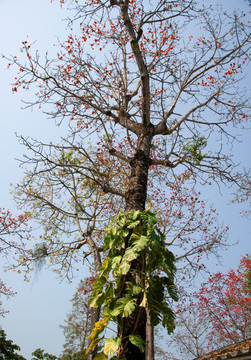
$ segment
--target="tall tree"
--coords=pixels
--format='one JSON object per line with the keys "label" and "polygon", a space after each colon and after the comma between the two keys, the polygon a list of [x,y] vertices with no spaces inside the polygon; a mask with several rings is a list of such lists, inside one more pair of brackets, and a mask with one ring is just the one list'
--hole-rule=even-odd
{"label": "tall tree", "polygon": [[[246,191],[247,175],[237,171],[229,146],[235,138],[235,126],[245,127],[249,107],[245,90],[237,86],[249,58],[250,40],[249,23],[244,13],[228,15],[217,10],[207,9],[191,0],[163,1],[158,2],[130,0],[87,0],[83,4],[76,1],[69,1],[70,6],[76,10],[71,25],[79,21],[80,25],[78,36],[72,30],[66,42],[62,43],[56,59],[50,60],[47,54],[43,63],[38,54],[33,55],[30,44],[24,42],[23,52],[28,56],[26,64],[21,62],[15,56],[9,62],[18,66],[19,74],[13,86],[14,93],[21,87],[28,90],[34,85],[38,85],[37,99],[31,105],[47,106],[52,105],[46,112],[56,119],[70,118],[71,135],[61,146],[51,145],[46,155],[43,144],[24,141],[35,154],[36,163],[34,173],[39,174],[39,165],[44,162],[51,167],[51,174],[62,163],[61,171],[73,180],[73,186],[68,186],[67,190],[76,201],[76,189],[81,187],[82,175],[85,180],[82,186],[82,200],[75,203],[83,215],[82,219],[86,221],[82,236],[73,247],[66,247],[56,240],[51,244],[63,256],[80,248],[83,243],[89,245],[94,252],[98,250],[90,238],[98,209],[95,197],[103,195],[106,203],[110,197],[111,205],[120,203],[126,214],[133,210],[144,211],[147,199],[147,190],[153,185],[157,191],[161,192],[156,183],[173,186],[174,197],[178,194],[172,182],[179,178],[189,177],[191,181],[232,183]],[[140,311],[140,321],[136,321],[139,315],[136,309],[128,319],[123,320],[121,338],[126,339],[128,333],[134,333],[137,322],[136,333],[146,339],[146,311]],[[126,342],[126,355],[128,359],[144,359],[146,354],[133,344]],[[144,265],[136,261],[130,271],[131,276],[137,278]],[[46,243],[37,247],[37,255],[48,255]],[[61,150],[61,157],[49,156],[51,151]],[[57,184],[64,189],[66,183],[59,178]],[[74,220],[79,224],[79,214],[75,209]],[[90,140],[97,147],[87,146],[86,139]],[[54,214],[49,220],[54,220],[59,210],[55,208]],[[86,200],[93,211],[87,211],[87,205],[82,205]],[[39,193],[45,191],[38,182]],[[55,194],[49,193],[51,204]],[[75,182],[76,174],[80,175],[79,182]],[[212,249],[212,243],[202,249]],[[178,235],[180,242],[187,241]],[[182,214],[177,212],[176,217],[181,218]],[[31,175],[27,185],[33,181]],[[34,158],[27,161],[34,164]],[[192,254],[200,253],[192,249]],[[111,208],[116,212],[118,208]]]}

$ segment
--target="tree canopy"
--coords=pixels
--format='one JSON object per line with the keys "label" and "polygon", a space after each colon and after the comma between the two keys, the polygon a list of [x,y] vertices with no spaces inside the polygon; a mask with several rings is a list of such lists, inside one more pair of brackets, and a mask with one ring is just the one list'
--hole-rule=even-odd
{"label": "tree canopy", "polygon": [[0,355],[2,360],[25,360],[24,357],[23,357],[16,352],[19,351],[20,351],[20,347],[17,345],[15,343],[14,345],[12,340],[8,340],[6,339],[6,335],[3,329],[0,329]]}

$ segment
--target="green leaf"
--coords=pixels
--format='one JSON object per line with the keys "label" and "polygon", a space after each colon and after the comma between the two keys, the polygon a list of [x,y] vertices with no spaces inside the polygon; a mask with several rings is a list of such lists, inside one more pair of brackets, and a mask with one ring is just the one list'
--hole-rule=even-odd
{"label": "green leaf", "polygon": [[94,296],[93,293],[91,296],[89,302],[90,307],[98,308],[99,307],[103,304],[104,300],[104,293],[102,293],[104,292],[100,293]]}
{"label": "green leaf", "polygon": [[116,302],[116,307],[117,311],[119,311],[123,318],[124,317],[128,317],[135,309],[137,305],[135,299],[132,299],[128,294],[127,297],[122,298],[118,299],[117,304]]}
{"label": "green leaf", "polygon": [[105,342],[104,349],[104,354],[110,356],[108,355],[112,355],[117,351],[118,351],[120,344],[120,338],[118,337],[115,339],[111,338],[107,338]]}
{"label": "green leaf", "polygon": [[113,269],[121,262],[122,256],[120,255],[115,257],[112,259],[111,268],[112,266],[112,270]]}
{"label": "green leaf", "polygon": [[138,258],[139,254],[136,252],[131,248],[127,248],[124,255],[123,260],[129,262],[130,262]]}
{"label": "green leaf", "polygon": [[144,352],[145,347],[145,343],[141,336],[139,335],[129,335],[129,340],[131,343],[139,348],[141,352]]}
{"label": "green leaf", "polygon": [[110,230],[113,236],[114,238],[117,232],[117,228],[115,223],[111,228]]}
{"label": "green leaf", "polygon": [[112,265],[112,259],[108,257],[103,261],[103,263],[100,270],[100,275],[98,276],[103,276],[107,278],[111,269]]}
{"label": "green leaf", "polygon": [[120,305],[119,307],[115,307],[113,310],[109,311],[109,312],[112,317],[116,317],[122,313],[123,309],[123,307],[122,309]]}
{"label": "green leaf", "polygon": [[104,293],[104,301],[106,301],[108,299],[112,299],[113,297],[113,283],[112,283],[108,284],[108,285]]}
{"label": "green leaf", "polygon": [[125,226],[126,222],[126,216],[124,215],[123,214],[119,220],[119,224],[121,227]]}
{"label": "green leaf", "polygon": [[125,275],[129,272],[131,265],[131,263],[126,261],[123,261],[119,267],[118,272],[119,273],[123,274],[121,275]]}
{"label": "green leaf", "polygon": [[142,292],[143,289],[141,285],[134,285],[132,288],[132,295],[137,295],[141,292]]}
{"label": "green leaf", "polygon": [[135,299],[132,299],[126,303],[123,310],[122,317],[127,317],[135,310],[137,303],[136,305]]}
{"label": "green leaf", "polygon": [[145,210],[144,213],[146,215],[147,219],[147,223],[152,227],[157,223],[156,215],[148,210]]}
{"label": "green leaf", "polygon": [[140,210],[134,211],[136,210],[130,210],[129,213],[129,218],[133,220],[134,221],[136,220],[141,213]]}
{"label": "green leaf", "polygon": [[96,355],[94,359],[95,360],[107,360],[108,358],[104,353],[100,353]]}
{"label": "green leaf", "polygon": [[139,239],[134,240],[132,248],[134,252],[135,251],[138,252],[138,253],[143,251],[147,246],[149,242],[149,238],[146,238],[148,237],[142,235]]}
{"label": "green leaf", "polygon": [[137,227],[139,225],[141,221],[139,220],[131,222],[130,222],[128,226],[126,227],[129,229],[133,229]]}

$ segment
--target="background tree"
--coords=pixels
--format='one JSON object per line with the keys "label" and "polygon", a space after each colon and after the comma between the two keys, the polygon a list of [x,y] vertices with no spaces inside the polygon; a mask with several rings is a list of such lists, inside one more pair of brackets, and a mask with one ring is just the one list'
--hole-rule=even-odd
{"label": "background tree", "polygon": [[[10,253],[12,253],[12,256],[17,258],[23,254],[26,250],[25,249],[26,242],[30,237],[30,229],[27,223],[29,217],[27,213],[15,217],[7,210],[0,208],[0,255],[3,259],[5,257]],[[4,295],[8,297],[14,295],[14,292],[7,288],[3,281],[0,278],[0,296]],[[2,303],[0,300],[0,315],[3,315],[6,311],[2,307]]]}
{"label": "background tree", "polygon": [[47,353],[43,350],[39,348],[35,350],[32,354],[32,359],[30,360],[55,360],[59,359],[54,355],[50,355],[52,354]]}
{"label": "background tree", "polygon": [[242,341],[250,338],[251,332],[250,323],[251,325],[250,300],[250,280],[251,260],[249,256],[243,256],[237,271],[231,270],[226,274],[218,273],[211,276],[207,282],[202,284],[200,290],[197,295],[198,299],[198,306],[201,313],[201,317],[211,324],[211,328],[207,336],[208,341],[216,342],[214,344],[222,344],[222,346],[233,343]]}
{"label": "background tree", "polygon": [[89,298],[93,287],[93,283],[94,279],[92,276],[81,281],[74,296],[71,301],[72,303],[72,310],[67,316],[65,323],[65,325],[60,325],[63,330],[65,338],[64,350],[61,358],[76,358],[77,354],[82,353],[82,357],[84,357],[85,351],[88,346],[88,342],[87,338],[90,334],[91,330],[91,314],[89,302]]}
{"label": "background tree", "polygon": [[25,358],[17,353],[17,351],[20,351],[20,347],[17,345],[15,343],[14,345],[12,340],[8,340],[6,339],[6,335],[3,329],[0,329],[0,355],[2,360],[25,360]]}
{"label": "background tree", "polygon": [[239,342],[250,338],[251,333],[250,294],[249,275],[251,267],[251,261],[249,256],[243,256],[236,271],[231,269],[226,275],[219,272],[210,276],[207,282],[203,283],[199,291],[194,293],[190,303],[186,305],[179,304],[176,314],[176,330],[169,343],[175,344],[176,351],[168,355],[170,359],[177,360],[182,356],[188,359],[196,358],[216,349],[225,346]]}
{"label": "background tree", "polygon": [[[43,63],[37,53],[33,54],[30,45],[25,41],[23,50],[27,57],[27,62],[23,63],[14,56],[9,62],[18,66],[19,74],[13,86],[14,93],[21,87],[28,90],[34,85],[38,86],[37,99],[30,103],[45,107],[52,105],[46,112],[56,119],[70,118],[70,134],[62,146],[52,144],[48,151],[63,150],[61,159],[57,156],[56,166],[60,160],[70,176],[81,171],[90,182],[84,185],[81,192],[86,200],[90,194],[90,185],[112,198],[111,204],[120,203],[123,210],[128,214],[130,210],[144,210],[147,198],[147,190],[153,185],[160,191],[162,185],[171,187],[177,179],[188,177],[191,183],[217,181],[236,185],[246,191],[247,175],[237,170],[229,148],[235,139],[235,126],[245,127],[249,107],[244,89],[237,87],[249,58],[250,40],[249,22],[243,13],[230,15],[206,9],[190,0],[152,2],[148,1],[124,0],[98,1],[90,0],[82,4],[72,1],[68,1],[76,11],[71,23],[73,27],[77,20],[81,25],[78,36],[73,28],[65,43],[61,44],[56,59],[51,61],[47,55]],[[93,191],[89,203],[95,210],[88,212],[81,241],[67,248],[59,242],[49,242],[50,247],[57,248],[63,256],[76,251],[84,244],[93,245],[87,227],[93,220],[97,208]],[[44,144],[26,141],[26,145],[36,154],[35,174],[39,174],[39,165],[44,161],[55,169],[53,156],[44,155]],[[127,338],[127,330],[132,333],[139,311],[138,306],[123,327],[126,331],[120,335],[123,339]],[[143,359],[146,355],[130,342],[125,350],[129,359]],[[146,314],[143,310],[136,333],[146,339]],[[81,149],[81,164],[68,159],[69,151]],[[35,252],[35,256],[47,255],[47,244],[39,244]],[[136,280],[142,269],[139,263],[135,262],[130,273]],[[87,139],[98,146],[87,146]],[[70,189],[74,198],[76,186]],[[180,242],[186,243],[185,239],[178,235]],[[210,242],[204,250],[213,248]],[[173,197],[167,189],[168,200]],[[122,174],[125,181],[117,181]],[[75,210],[74,221],[79,221]],[[43,189],[37,182],[39,193]],[[97,60],[95,50],[100,53]],[[177,211],[176,218],[182,217]],[[139,296],[138,305],[143,300]],[[50,193],[51,200],[55,194]],[[82,207],[83,215],[86,209]],[[123,340],[122,347],[127,342]]]}

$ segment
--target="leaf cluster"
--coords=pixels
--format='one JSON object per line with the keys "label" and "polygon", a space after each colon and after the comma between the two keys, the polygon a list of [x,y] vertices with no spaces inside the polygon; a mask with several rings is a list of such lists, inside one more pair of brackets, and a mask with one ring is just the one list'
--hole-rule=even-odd
{"label": "leaf cluster", "polygon": [[185,145],[183,145],[182,150],[183,151],[188,154],[189,154],[192,159],[192,160],[195,165],[199,165],[204,156],[202,154],[201,150],[204,149],[207,144],[207,142],[205,138],[205,136],[201,136],[197,137],[194,136],[192,140]]}
{"label": "leaf cluster", "polygon": [[[113,219],[106,230],[105,245],[103,249],[107,251],[107,255],[101,267],[99,275],[94,284],[92,294],[90,300],[90,306],[95,307],[99,307],[103,306],[103,318],[95,324],[95,328],[89,337],[91,343],[87,351],[96,346],[103,337],[100,336],[110,321],[118,323],[118,318],[128,318],[136,311],[140,308],[146,308],[150,309],[152,325],[155,326],[162,322],[162,325],[167,328],[169,334],[174,330],[174,314],[165,301],[166,291],[172,299],[177,300],[177,294],[174,282],[175,269],[174,260],[174,255],[165,247],[164,236],[158,228],[156,216],[148,210],[142,211],[131,210],[128,215],[121,213]],[[105,356],[113,355],[119,348],[122,340],[119,336],[114,339],[110,338],[106,339],[103,352]],[[138,335],[134,333],[128,336],[128,341],[140,348],[144,352],[144,340]]]}
{"label": "leaf cluster", "polygon": [[2,329],[0,329],[0,359],[3,360],[25,360],[25,358],[17,353],[16,351],[20,351],[20,347],[17,345],[15,343],[14,345],[12,340],[7,340],[5,331]]}

